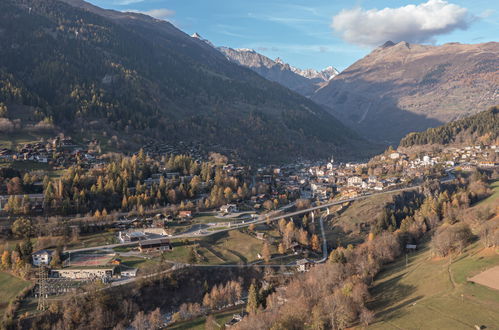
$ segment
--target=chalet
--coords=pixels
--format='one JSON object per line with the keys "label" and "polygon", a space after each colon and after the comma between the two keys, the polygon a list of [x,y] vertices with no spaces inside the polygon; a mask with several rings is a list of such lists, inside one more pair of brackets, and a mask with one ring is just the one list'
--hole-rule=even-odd
{"label": "chalet", "polygon": [[140,252],[146,252],[163,251],[167,251],[172,250],[172,246],[169,241],[169,240],[161,238],[162,239],[158,239],[143,241],[139,242],[139,248]]}
{"label": "chalet", "polygon": [[243,314],[234,314],[231,319],[227,322],[225,323],[225,327],[228,328],[233,326],[240,322],[243,318],[245,313],[241,313]]}
{"label": "chalet", "polygon": [[313,264],[311,261],[305,258],[297,261],[296,262],[297,267],[297,271],[301,272],[305,272],[309,271]]}
{"label": "chalet", "polygon": [[224,214],[227,214],[234,213],[238,212],[238,209],[236,205],[234,204],[228,204],[220,207],[220,212]]}
{"label": "chalet", "polygon": [[183,210],[185,211],[180,211],[178,215],[180,217],[178,218],[185,219],[192,218],[192,211]]}
{"label": "chalet", "polygon": [[50,250],[44,250],[46,249],[32,253],[32,262],[34,266],[36,266],[49,265],[52,259],[52,251]]}

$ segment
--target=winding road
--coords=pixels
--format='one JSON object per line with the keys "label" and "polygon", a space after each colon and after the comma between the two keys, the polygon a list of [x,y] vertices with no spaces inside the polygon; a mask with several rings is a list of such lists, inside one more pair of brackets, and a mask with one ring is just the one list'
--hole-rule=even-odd
{"label": "winding road", "polygon": [[[421,187],[421,185],[409,187],[362,195],[352,198],[344,199],[311,207],[306,209],[285,213],[280,213],[294,206],[294,204],[287,205],[278,210],[266,215],[261,215],[254,220],[231,226],[232,227],[211,231],[204,231],[199,227],[201,229],[195,230],[191,229],[186,232],[176,235],[168,236],[168,239],[193,238],[206,237],[220,233],[247,227],[252,224],[260,224],[268,222],[276,221],[282,218],[286,218],[304,214],[317,210],[328,208],[332,206],[363,199],[378,195],[389,194],[405,191],[415,190]],[[125,243],[121,243],[74,249],[65,249],[64,252],[82,252],[106,249],[112,249],[118,247],[126,247],[138,245],[138,242],[129,242]],[[321,228],[323,228],[323,220],[321,216],[320,221]],[[143,240],[140,242],[147,242],[152,240]],[[324,240],[324,230],[323,233],[323,242]]]}

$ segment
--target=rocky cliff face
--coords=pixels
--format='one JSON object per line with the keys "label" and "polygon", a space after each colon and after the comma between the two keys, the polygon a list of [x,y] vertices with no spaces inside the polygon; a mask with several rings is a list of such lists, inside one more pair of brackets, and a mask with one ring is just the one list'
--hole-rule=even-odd
{"label": "rocky cliff face", "polygon": [[355,63],[314,93],[312,100],[326,106],[345,123],[367,137],[383,142],[396,143],[406,134],[412,131],[419,131],[469,115],[499,103],[499,43],[495,42],[480,44],[466,44],[452,43],[436,46],[388,42]]}
{"label": "rocky cliff face", "polygon": [[318,89],[339,73],[333,66],[321,71],[310,69],[304,70],[291,66],[280,59],[273,60],[250,49],[236,49],[220,47],[219,50],[231,61],[251,69],[267,79],[278,83],[305,96],[310,97]]}

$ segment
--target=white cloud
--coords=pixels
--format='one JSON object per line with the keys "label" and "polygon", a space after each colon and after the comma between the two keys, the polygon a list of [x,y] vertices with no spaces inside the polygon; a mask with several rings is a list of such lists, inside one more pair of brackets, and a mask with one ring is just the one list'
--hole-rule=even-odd
{"label": "white cloud", "polygon": [[479,16],[481,18],[488,18],[495,14],[495,10],[491,9],[487,9],[483,11]]}
{"label": "white cloud", "polygon": [[447,33],[457,29],[466,29],[474,18],[467,9],[443,0],[428,0],[428,2],[417,5],[408,5],[397,8],[387,8],[380,10],[375,9],[367,10],[358,8],[343,10],[333,18],[332,29],[348,42],[365,46],[378,46],[389,40],[396,43],[402,41],[417,43],[432,41],[434,36]]}
{"label": "white cloud", "polygon": [[175,11],[165,8],[160,8],[156,9],[153,9],[148,11],[132,10],[131,9],[125,11],[143,14],[159,19],[166,20],[169,18],[173,17],[175,15]]}

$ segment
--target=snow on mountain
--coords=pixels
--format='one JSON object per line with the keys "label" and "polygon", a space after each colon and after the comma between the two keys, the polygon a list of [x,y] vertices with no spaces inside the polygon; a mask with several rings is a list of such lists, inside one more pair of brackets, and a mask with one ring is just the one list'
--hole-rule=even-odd
{"label": "snow on mountain", "polygon": [[330,66],[321,71],[310,69],[302,69],[294,67],[285,62],[279,58],[273,60],[259,53],[252,49],[244,48],[234,49],[226,47],[216,47],[208,40],[203,38],[198,33],[194,33],[191,37],[198,39],[212,46],[225,55],[227,59],[238,64],[249,68],[256,72],[265,78],[269,80],[277,82],[284,86],[305,96],[309,97],[317,90],[333,78],[340,73],[334,67]]}

